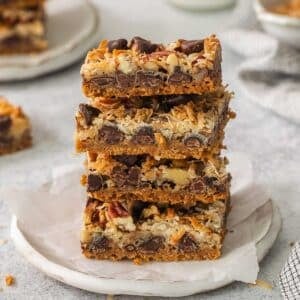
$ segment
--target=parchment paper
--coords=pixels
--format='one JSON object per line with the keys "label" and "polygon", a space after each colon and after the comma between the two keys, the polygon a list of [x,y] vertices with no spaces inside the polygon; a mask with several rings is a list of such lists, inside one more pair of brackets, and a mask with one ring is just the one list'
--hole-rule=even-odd
{"label": "parchment paper", "polygon": [[4,188],[0,190],[1,196],[9,205],[12,211],[17,217],[19,221],[19,226],[27,238],[37,250],[49,259],[72,269],[104,278],[133,279],[144,279],[166,281],[193,281],[209,277],[213,281],[218,281],[225,278],[253,283],[256,279],[259,268],[257,260],[255,243],[261,239],[267,232],[270,226],[272,217],[272,205],[268,201],[269,197],[264,188],[253,183],[253,173],[251,164],[245,155],[233,153],[229,156],[231,173],[233,177],[232,186],[232,208],[228,221],[228,233],[225,240],[223,257],[215,261],[166,263],[149,263],[141,266],[137,266],[130,262],[120,262],[98,261],[86,259],[81,254],[79,239],[81,224],[81,217],[86,197],[84,189],[79,185],[79,179],[83,171],[79,164],[59,166],[53,169],[51,180],[34,188]]}

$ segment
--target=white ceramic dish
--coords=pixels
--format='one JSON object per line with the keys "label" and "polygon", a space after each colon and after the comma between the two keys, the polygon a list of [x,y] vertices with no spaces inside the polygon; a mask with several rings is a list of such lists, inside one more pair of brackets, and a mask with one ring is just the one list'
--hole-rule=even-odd
{"label": "white ceramic dish", "polygon": [[232,5],[236,3],[236,0],[186,0],[168,0],[171,4],[183,9],[192,10],[214,10],[221,9],[232,6]]}
{"label": "white ceramic dish", "polygon": [[47,3],[47,38],[49,42],[49,50],[38,54],[26,55],[0,56],[0,81],[7,81],[28,79],[49,73],[65,67],[77,61],[85,55],[87,51],[96,45],[99,40],[99,18],[94,7],[89,1],[75,0],[52,0]]}
{"label": "white ceramic dish", "polygon": [[268,10],[269,7],[273,5],[278,3],[282,3],[282,0],[255,0],[254,5],[254,9],[259,20],[264,30],[270,34],[275,37],[280,41],[291,45],[297,48],[300,48],[300,18],[292,17],[287,16],[273,13]]}
{"label": "white ceramic dish", "polygon": [[[149,296],[177,297],[191,295],[197,293],[216,289],[232,282],[229,280],[224,280],[217,282],[211,282],[208,277],[201,281],[169,282],[142,280],[131,280],[109,279],[101,278],[83,273],[66,267],[62,264],[43,255],[43,249],[36,248],[30,241],[30,237],[25,234],[20,228],[16,217],[13,217],[11,225],[11,236],[18,251],[23,254],[26,259],[37,268],[49,276],[72,286],[97,293],[108,294],[121,294]],[[278,208],[273,205],[272,221],[268,231],[257,243],[257,252],[258,260],[261,261],[271,248],[276,239],[281,227],[281,218]]]}

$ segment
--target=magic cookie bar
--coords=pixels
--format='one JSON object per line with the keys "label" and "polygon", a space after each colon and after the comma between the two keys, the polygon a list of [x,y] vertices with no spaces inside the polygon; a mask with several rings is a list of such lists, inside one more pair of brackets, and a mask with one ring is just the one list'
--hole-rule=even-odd
{"label": "magic cookie bar", "polygon": [[130,259],[137,263],[154,260],[161,261],[197,260],[216,259],[221,255],[222,244],[225,233],[225,226],[229,203],[229,198],[224,201],[219,201],[209,204],[197,203],[193,206],[169,205],[157,203],[134,201],[129,203],[116,201],[109,203],[90,198],[87,203],[84,215],[84,226],[81,235],[81,244],[84,255],[89,258],[117,260]]}
{"label": "magic cookie bar", "polygon": [[47,48],[47,42],[45,38],[45,17],[44,8],[40,0],[35,6],[33,2],[28,3],[28,8],[24,3],[24,7],[19,3],[14,3],[18,6],[16,8],[12,3],[5,5],[0,6],[0,54],[9,54],[24,53],[39,52]]}
{"label": "magic cookie bar", "polygon": [[229,190],[230,177],[226,172],[227,159],[213,158],[202,160],[198,160],[191,158],[182,160],[162,159],[157,160],[148,155],[140,155],[136,156],[132,155],[106,156],[102,154],[88,152],[87,169],[88,167],[88,177],[84,176],[82,180],[86,185],[89,196],[106,201],[111,201],[115,199],[137,199],[143,201],[157,201],[163,203],[176,203],[189,204],[198,201],[206,203],[212,202],[229,197]]}
{"label": "magic cookie bar", "polygon": [[30,122],[20,107],[16,107],[7,102],[4,98],[0,97],[0,155],[17,151],[31,146],[32,143]]}
{"label": "magic cookie bar", "polygon": [[114,99],[98,99],[93,101],[94,107],[87,104],[81,104],[76,115],[77,124],[76,141],[76,148],[79,153],[87,150],[100,152],[112,155],[119,155],[123,154],[132,155],[147,154],[154,156],[173,158],[183,158],[191,156],[199,159],[207,153],[219,153],[222,146],[223,130],[228,120],[232,115],[228,108],[231,97],[230,93],[220,89],[218,93],[202,95],[175,95],[146,97],[112,100]]}
{"label": "magic cookie bar", "polygon": [[87,97],[92,98],[100,96],[109,98],[116,97],[149,96],[155,95],[178,94],[197,94],[205,92],[213,92],[221,83],[221,49],[219,40],[213,35],[203,40],[178,40],[167,45],[155,44],[139,37],[134,37],[129,44],[126,39],[113,40],[109,41],[105,40],[101,42],[98,48],[88,52],[85,62],[82,67],[81,72],[83,80],[83,92]]}

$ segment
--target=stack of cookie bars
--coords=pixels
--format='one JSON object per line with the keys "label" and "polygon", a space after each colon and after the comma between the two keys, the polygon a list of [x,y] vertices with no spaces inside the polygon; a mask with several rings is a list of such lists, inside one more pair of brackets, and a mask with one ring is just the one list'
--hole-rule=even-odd
{"label": "stack of cookie bars", "polygon": [[226,158],[221,157],[220,152],[223,147],[224,127],[233,114],[229,109],[229,103],[232,95],[222,86],[221,63],[221,47],[218,39],[214,35],[202,40],[178,40],[167,45],[156,44],[136,36],[129,42],[124,39],[102,41],[98,48],[89,52],[81,70],[83,81],[83,92],[89,100],[89,104],[80,104],[77,114],[76,148],[78,152],[86,152],[86,164],[87,174],[82,177],[82,182],[87,188],[88,198],[84,214],[84,221],[81,238],[81,244],[84,255],[90,258],[115,260],[130,259],[137,263],[153,260],[164,261],[216,259],[221,255],[222,244],[226,230],[226,217],[229,209],[230,193],[230,176],[226,171]]}
{"label": "stack of cookie bars", "polygon": [[2,0],[0,3],[0,54],[7,54],[26,53],[39,52],[45,50],[47,47],[47,42],[45,38],[45,23],[44,0]]}

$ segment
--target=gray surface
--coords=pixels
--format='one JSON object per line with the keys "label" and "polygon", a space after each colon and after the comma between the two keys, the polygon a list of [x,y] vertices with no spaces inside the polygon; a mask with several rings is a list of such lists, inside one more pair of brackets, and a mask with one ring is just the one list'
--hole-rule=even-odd
{"label": "gray surface", "polygon": [[[278,275],[290,251],[290,243],[300,238],[299,212],[300,208],[299,196],[300,192],[299,180],[300,176],[300,127],[277,116],[255,105],[244,98],[234,80],[235,70],[241,59],[224,50],[224,77],[236,94],[232,106],[239,116],[228,126],[226,142],[230,150],[247,152],[253,161],[258,181],[269,185],[273,198],[280,208],[283,218],[283,228],[273,248],[261,264],[261,270],[258,277],[274,286],[272,290],[255,287],[238,282],[216,291],[187,298],[192,299],[280,299],[278,283]],[[65,159],[71,161],[75,159],[82,160],[82,158],[75,158],[73,154],[72,137],[74,125],[73,116],[76,105],[82,101],[79,72],[80,63],[67,70],[31,81],[7,84],[0,84],[0,92],[23,106],[30,115],[34,124],[36,144],[34,150],[0,158],[0,184],[13,184],[20,183],[33,184],[44,179],[39,175],[41,169],[46,176],[51,165],[63,163]],[[140,10],[149,12],[146,15],[138,12],[138,8],[133,8],[130,16],[126,15],[130,9],[119,6],[121,1],[97,1],[102,8],[103,36],[128,36],[150,32],[147,36],[170,40],[179,35],[192,36],[216,30],[217,26],[221,26],[224,15],[209,19],[207,27],[203,27],[205,23],[201,15],[186,15],[165,6],[159,1],[140,1]],[[9,241],[0,247],[0,285],[3,289],[0,293],[0,299],[104,299],[104,297],[70,287],[49,278],[28,264],[15,250],[9,238],[9,228],[10,216],[6,207],[3,203],[0,194],[0,239],[5,239]],[[12,287],[5,287],[2,279],[9,272],[16,277],[16,285]],[[69,111],[65,113],[59,109],[63,102],[69,104]],[[165,21],[160,17],[162,9],[169,10]],[[142,299],[142,297],[121,296],[117,299]],[[133,4],[134,0],[127,0],[128,6]],[[187,33],[193,24],[193,33]],[[179,28],[181,23],[185,25],[185,29]],[[162,28],[159,23],[168,25]],[[126,25],[127,34],[122,34],[125,29]],[[185,16],[178,19],[178,15]],[[134,27],[134,23],[140,26]]]}

